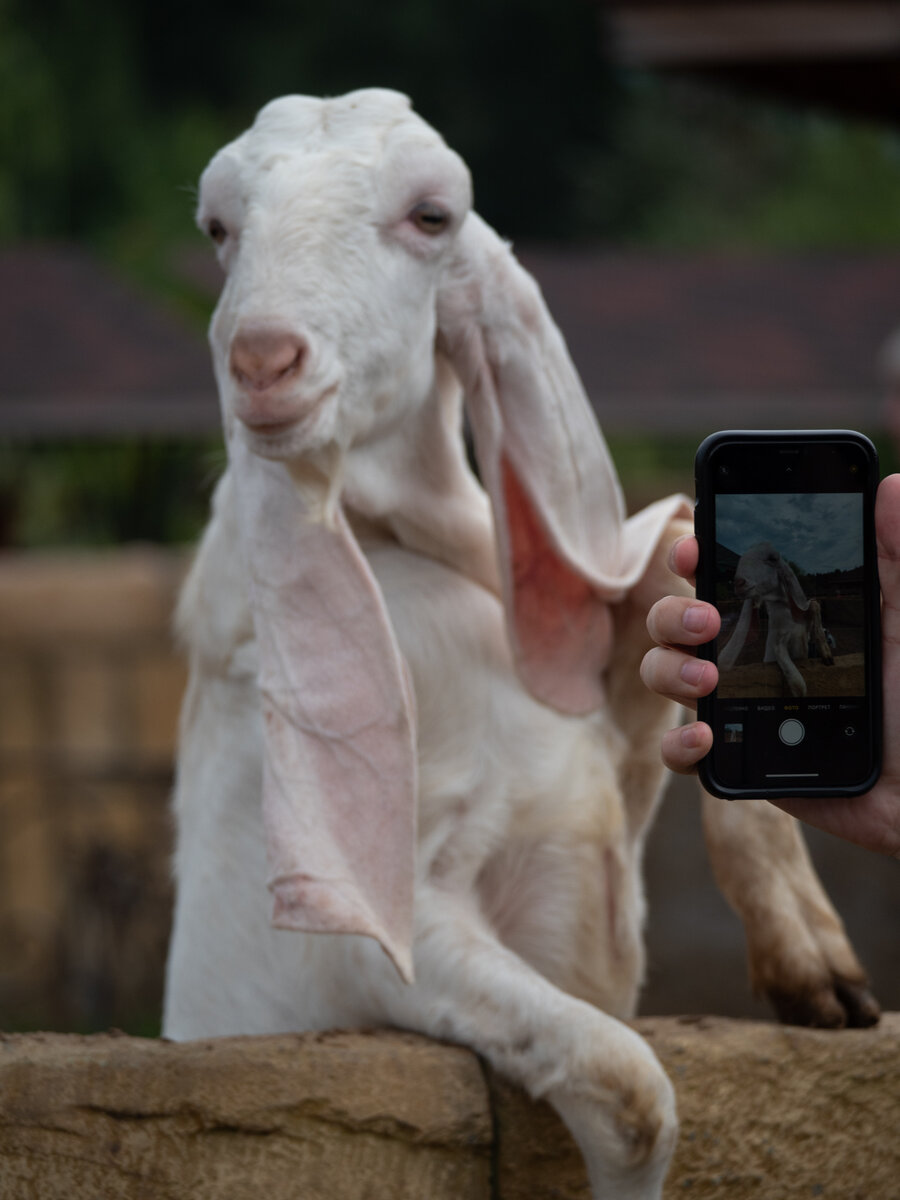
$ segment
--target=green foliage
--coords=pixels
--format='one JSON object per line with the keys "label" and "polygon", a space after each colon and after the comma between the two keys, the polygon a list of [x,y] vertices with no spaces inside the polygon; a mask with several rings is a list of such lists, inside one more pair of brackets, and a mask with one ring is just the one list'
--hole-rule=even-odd
{"label": "green foliage", "polygon": [[28,445],[0,443],[0,545],[33,549],[55,545],[94,546],[139,540],[181,545],[195,541],[207,519],[212,485],[224,466],[224,451],[216,439],[145,439],[132,438],[96,442],[44,441]]}
{"label": "green foliage", "polygon": [[115,218],[121,210],[124,178],[117,166],[119,152],[138,116],[129,71],[131,36],[126,8],[111,0],[94,0],[90,6],[73,0],[48,0],[39,6],[19,0],[5,0],[2,10],[2,42],[10,54],[12,71],[5,83],[6,116],[0,147],[0,161],[4,162],[5,190],[14,199],[4,215],[17,223],[2,230],[5,235],[75,234]]}
{"label": "green foliage", "polygon": [[792,250],[900,245],[900,140],[894,130],[845,121],[810,111],[787,109],[716,88],[634,74],[622,80],[626,90],[613,148],[588,165],[582,183],[582,204],[591,208],[600,232],[620,243],[669,249],[758,248]]}
{"label": "green foliage", "polygon": [[597,5],[588,0],[461,0],[450,7],[432,0],[393,0],[374,6],[355,0],[259,0],[253,5],[224,0],[213,10],[189,0],[140,0],[124,6],[115,0],[0,0],[0,66],[5,90],[0,122],[0,240],[36,236],[87,238],[143,273],[190,229],[192,186],[213,149],[245,127],[263,102],[288,91],[333,94],[359,86],[390,86],[405,91],[471,165],[480,211],[507,236],[602,240],[676,248],[718,245],[798,247],[895,244],[900,236],[900,151],[896,134],[766,104],[697,85],[612,69]]}
{"label": "green foliage", "polygon": [[0,66],[5,90],[0,122],[0,239],[40,236],[88,238],[119,255],[130,242],[148,249],[129,257],[141,262],[190,228],[190,188],[213,149],[246,126],[259,106],[284,91],[332,94],[360,86],[390,86],[405,91],[473,167],[479,210],[507,236],[600,239],[673,248],[730,244],[796,247],[895,244],[900,234],[900,151],[896,134],[765,104],[716,89],[612,69],[597,5],[588,0],[459,0],[451,7],[432,0],[393,0],[374,6],[355,0],[259,0],[253,5],[224,0],[213,10],[190,0],[41,0],[0,0]]}
{"label": "green foliage", "polygon": [[678,493],[693,494],[693,462],[700,435],[692,431],[681,435],[630,432],[607,434],[607,442],[619,476],[629,512],[635,512],[664,495]]}
{"label": "green foliage", "polygon": [[332,94],[360,86],[390,86],[405,91],[469,161],[477,178],[481,210],[506,233],[564,233],[572,228],[571,163],[605,142],[608,79],[595,6],[588,0],[458,0],[451,8],[431,0],[395,0],[385,5],[365,5],[356,0],[332,0],[329,4],[260,0],[252,6],[225,0],[214,8],[169,0],[122,5],[113,0],[42,0],[2,0],[0,35],[7,61],[5,125],[0,133],[0,236],[58,235],[96,238],[119,226],[133,227],[154,218],[165,231],[187,214],[177,189],[193,182],[213,148],[248,124],[259,105],[284,92]]}
{"label": "green foliage", "polygon": [[804,139],[785,174],[783,185],[774,189],[759,206],[749,227],[756,243],[776,248],[801,246],[818,249],[852,245],[858,248],[900,245],[900,142],[894,134],[867,126],[844,126],[832,120],[811,120]]}
{"label": "green foliage", "polygon": [[44,231],[34,229],[28,201],[30,197],[46,192],[50,193],[42,206],[42,221],[58,212],[57,199],[52,193],[63,169],[66,155],[60,100],[51,65],[28,32],[16,23],[8,0],[0,0],[0,77],[4,82],[4,101],[0,108],[0,235],[10,237]]}

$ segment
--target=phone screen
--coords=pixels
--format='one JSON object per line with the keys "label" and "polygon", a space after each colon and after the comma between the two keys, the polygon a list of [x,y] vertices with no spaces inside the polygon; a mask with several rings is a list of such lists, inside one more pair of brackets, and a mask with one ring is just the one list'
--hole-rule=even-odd
{"label": "phone screen", "polygon": [[707,653],[717,661],[720,678],[715,692],[700,707],[700,716],[713,727],[714,744],[701,773],[709,790],[725,795],[842,795],[868,790],[877,775],[880,743],[880,640],[873,515],[878,466],[870,443],[859,435],[829,431],[787,434],[741,433],[714,435],[699,451],[697,529],[702,550],[697,593],[717,606],[723,619],[720,635]]}

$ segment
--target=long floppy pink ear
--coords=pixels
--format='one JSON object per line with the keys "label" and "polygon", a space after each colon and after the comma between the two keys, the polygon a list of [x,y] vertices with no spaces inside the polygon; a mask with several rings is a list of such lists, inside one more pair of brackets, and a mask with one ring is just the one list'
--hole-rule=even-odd
{"label": "long floppy pink ear", "polygon": [[809,610],[810,601],[804,592],[795,573],[781,556],[777,568],[777,575],[793,608],[800,613],[805,613]]}
{"label": "long floppy pink ear", "polygon": [[729,670],[734,666],[745,644],[749,632],[754,611],[754,605],[751,597],[747,597],[743,602],[738,621],[728,641],[718,654],[718,665],[721,670]]}
{"label": "long floppy pink ear", "polygon": [[609,453],[561,336],[547,310],[537,286],[490,227],[471,212],[459,233],[458,251],[437,299],[440,343],[462,383],[481,474],[492,503],[508,627],[518,674],[535,697],[565,712],[580,713],[599,707],[605,700],[602,676],[611,654],[613,629],[610,607],[640,581],[671,518],[685,509],[683,496],[659,502],[626,522],[620,487]]}
{"label": "long floppy pink ear", "polygon": [[238,429],[229,435],[230,468],[234,481],[259,654],[259,679],[264,727],[263,816],[275,903],[273,921],[279,927],[315,932],[357,933],[377,938],[406,981],[412,981],[412,937],[416,794],[416,765],[413,702],[405,670],[379,587],[324,479],[300,487],[284,463],[263,460],[248,450]]}

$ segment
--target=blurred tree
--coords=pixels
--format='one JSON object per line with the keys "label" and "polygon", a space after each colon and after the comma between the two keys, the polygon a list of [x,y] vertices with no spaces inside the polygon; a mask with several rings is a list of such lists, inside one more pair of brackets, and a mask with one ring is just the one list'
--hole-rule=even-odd
{"label": "blurred tree", "polygon": [[612,148],[585,162],[579,194],[589,213],[580,220],[618,243],[673,249],[760,248],[787,250],[889,246],[900,245],[900,140],[895,129],[842,120],[816,111],[786,108],[690,81],[633,74],[623,77]]}
{"label": "blurred tree", "polygon": [[0,153],[13,202],[7,209],[19,228],[5,228],[5,234],[77,234],[120,217],[127,190],[120,162],[141,110],[130,66],[133,59],[130,8],[108,0],[92,0],[89,6],[74,0],[48,0],[37,6],[22,0],[3,0],[0,18],[1,42],[13,68],[5,92],[5,116]]}
{"label": "blurred tree", "polygon": [[44,0],[2,0],[0,31],[12,74],[7,118],[0,145],[6,165],[0,189],[0,229],[8,236],[39,233],[90,235],[126,218],[142,202],[152,170],[173,189],[172,172],[185,169],[186,149],[197,153],[187,176],[190,180],[217,141],[238,131],[267,100],[286,91],[332,94],[364,85],[403,89],[469,162],[478,183],[480,209],[507,234],[564,235],[573,233],[575,176],[582,157],[593,153],[608,140],[611,73],[603,53],[597,5],[588,0],[459,0],[451,9],[432,0],[396,0],[378,7],[353,0],[332,0],[328,5],[261,0],[252,5],[223,0],[215,7],[174,0],[139,0],[126,6],[111,0]]}
{"label": "blurred tree", "polygon": [[250,7],[232,0],[216,8],[216,26],[211,32],[206,12],[186,25],[177,0],[142,6],[145,79],[154,103],[167,106],[211,100],[229,110],[245,109],[245,118],[272,96],[291,91],[328,95],[364,86],[390,86],[411,95],[418,111],[436,126],[469,163],[477,182],[479,208],[507,234],[570,234],[574,212],[573,164],[608,141],[608,113],[613,84],[596,3],[587,0],[457,0],[451,7],[432,0],[398,0],[373,6],[356,0],[331,0],[327,5],[264,0]]}
{"label": "blurred tree", "polygon": [[459,0],[451,7],[433,0],[331,0],[327,5],[306,0],[222,0],[212,9],[196,0],[0,0],[0,63],[5,93],[0,119],[0,238],[55,236],[91,238],[157,286],[165,247],[189,231],[192,185],[212,150],[247,125],[260,105],[284,92],[333,94],[364,85],[402,89],[471,165],[479,210],[506,236],[606,240],[671,246],[893,244],[900,238],[900,160],[896,135],[755,102],[717,90],[617,71],[611,64],[601,6],[593,0]]}
{"label": "blurred tree", "polygon": [[[0,230],[6,236],[28,234],[58,221],[61,215],[55,185],[64,169],[65,151],[61,114],[62,107],[51,65],[37,43],[16,21],[9,0],[0,0],[0,77],[3,81],[4,102],[0,107]],[[37,211],[32,210],[30,202],[46,194]]]}

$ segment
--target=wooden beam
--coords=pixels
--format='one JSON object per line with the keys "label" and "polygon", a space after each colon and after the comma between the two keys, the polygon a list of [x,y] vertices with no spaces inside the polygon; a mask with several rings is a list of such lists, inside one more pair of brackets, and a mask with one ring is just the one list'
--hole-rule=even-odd
{"label": "wooden beam", "polygon": [[879,2],[837,3],[824,0],[801,0],[783,3],[683,4],[609,5],[609,16],[619,60],[631,65],[666,66],[773,60],[852,59],[887,56],[900,53],[900,4],[886,0]]}

